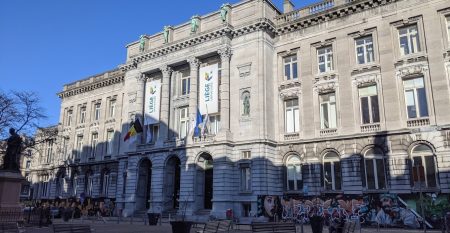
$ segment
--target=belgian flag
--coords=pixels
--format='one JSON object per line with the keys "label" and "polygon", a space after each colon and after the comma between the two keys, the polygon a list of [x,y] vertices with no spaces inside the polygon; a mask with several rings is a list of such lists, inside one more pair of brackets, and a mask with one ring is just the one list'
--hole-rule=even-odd
{"label": "belgian flag", "polygon": [[137,134],[143,132],[143,129],[140,123],[138,117],[132,124],[132,125],[127,133],[124,138],[124,141],[126,141]]}

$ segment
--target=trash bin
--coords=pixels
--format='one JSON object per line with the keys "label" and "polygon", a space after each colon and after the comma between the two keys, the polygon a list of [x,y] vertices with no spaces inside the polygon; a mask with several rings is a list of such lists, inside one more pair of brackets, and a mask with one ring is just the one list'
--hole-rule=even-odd
{"label": "trash bin", "polygon": [[312,216],[314,217],[310,217],[310,221],[311,227],[313,233],[322,233],[323,229],[324,220],[323,217],[319,216]]}

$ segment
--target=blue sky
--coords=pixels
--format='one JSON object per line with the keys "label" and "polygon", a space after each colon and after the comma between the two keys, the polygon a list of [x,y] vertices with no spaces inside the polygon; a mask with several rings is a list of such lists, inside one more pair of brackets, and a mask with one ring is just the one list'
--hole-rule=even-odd
{"label": "blue sky", "polygon": [[[6,0],[0,0],[0,91],[19,90],[35,91],[39,96],[49,118],[42,123],[43,126],[57,124],[59,117],[60,101],[56,93],[62,90],[63,85],[96,74],[115,68],[120,64],[124,63],[126,54],[125,45],[138,39],[140,34],[153,34],[161,31],[164,25],[177,25],[187,21],[194,14],[202,15],[218,10],[224,2],[235,3],[240,0],[170,0],[163,1],[153,0]],[[293,0],[296,8],[316,2],[318,0]],[[281,11],[282,0],[273,0]]]}

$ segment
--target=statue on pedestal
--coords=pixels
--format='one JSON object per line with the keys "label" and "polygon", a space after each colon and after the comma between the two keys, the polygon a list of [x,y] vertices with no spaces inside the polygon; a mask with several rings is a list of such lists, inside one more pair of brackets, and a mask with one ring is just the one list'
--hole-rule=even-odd
{"label": "statue on pedestal", "polygon": [[170,26],[164,26],[163,34],[164,38],[164,43],[168,43],[169,42]]}
{"label": "statue on pedestal", "polygon": [[7,139],[7,146],[6,153],[4,157],[3,171],[4,170],[20,171],[19,170],[19,160],[21,152],[22,139],[21,138],[16,132],[14,128],[10,128],[9,132],[11,136]]}
{"label": "statue on pedestal", "polygon": [[141,35],[139,41],[139,51],[142,52],[145,50],[145,36],[143,35]]}
{"label": "statue on pedestal", "polygon": [[230,9],[228,4],[223,4],[220,9],[220,16],[223,23],[226,23],[228,20],[229,14],[228,16],[229,12]]}

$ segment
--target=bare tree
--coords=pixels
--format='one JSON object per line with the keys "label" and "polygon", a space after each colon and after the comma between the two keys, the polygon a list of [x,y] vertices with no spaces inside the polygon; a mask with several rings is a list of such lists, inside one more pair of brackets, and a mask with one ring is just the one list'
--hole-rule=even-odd
{"label": "bare tree", "polygon": [[[24,143],[24,147],[33,147],[37,142],[33,139],[36,130],[39,126],[39,122],[47,118],[40,104],[41,103],[36,93],[27,91],[22,91],[4,92],[0,91],[0,138],[2,142],[10,136],[8,134],[9,128],[15,128],[17,133],[21,135],[25,138]],[[0,155],[5,149],[5,143],[0,143]],[[54,137],[56,133],[52,132],[47,137]]]}

